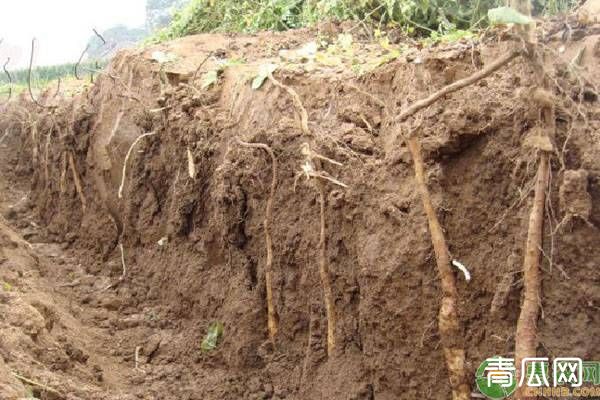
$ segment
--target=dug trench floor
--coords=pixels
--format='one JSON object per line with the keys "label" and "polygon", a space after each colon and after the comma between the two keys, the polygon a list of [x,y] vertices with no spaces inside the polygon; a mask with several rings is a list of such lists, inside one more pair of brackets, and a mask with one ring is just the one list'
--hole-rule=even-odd
{"label": "dug trench floor", "polygon": [[[347,400],[450,399],[450,392],[436,321],[441,295],[427,223],[414,183],[410,154],[387,123],[385,109],[404,108],[426,93],[414,93],[416,54],[423,57],[431,91],[462,78],[504,53],[508,45],[493,37],[485,44],[459,43],[412,52],[356,78],[347,65],[332,65],[335,60],[350,60],[370,45],[358,45],[352,57],[330,52],[324,66],[286,59],[288,69],[276,72],[274,77],[295,90],[306,108],[310,128],[323,134],[315,149],[345,165],[327,170],[349,188],[330,187],[327,199],[328,254],[338,319],[336,353],[328,358],[324,347],[326,324],[316,260],[319,214],[316,192],[302,181],[294,191],[294,178],[301,164],[300,147],[305,140],[294,98],[268,79],[260,90],[252,90],[248,79],[264,59],[280,61],[278,50],[300,47],[315,35],[305,31],[235,37],[215,35],[190,37],[150,49],[122,53],[110,64],[109,73],[77,96],[62,100],[54,115],[22,99],[0,119],[11,134],[0,147],[0,400],[22,398],[116,400],[143,399],[238,400],[242,399]],[[468,266],[473,280],[466,282],[457,274],[469,383],[482,359],[497,354],[512,355],[521,291],[520,269],[536,159],[527,142],[536,131],[538,116],[524,90],[535,78],[526,63],[516,62],[507,69],[424,110],[423,147],[429,182],[452,255]],[[549,59],[547,69],[556,72],[557,122],[556,147],[564,153],[553,160],[548,221],[552,223],[574,212],[580,213],[557,234],[546,226],[544,246],[542,313],[539,323],[539,355],[600,359],[599,281],[600,227],[600,115],[597,93],[560,75],[565,60]],[[274,284],[280,327],[277,347],[267,340],[265,303],[263,213],[271,167],[263,153],[237,149],[232,139],[240,136],[249,141],[269,143],[280,161],[280,182],[274,206]],[[247,65],[232,65],[207,90],[189,76],[210,53],[205,71],[228,59],[245,57]],[[133,152],[122,202],[117,197],[125,152],[140,133],[157,132]],[[565,53],[569,61],[583,45],[600,49],[599,24],[583,31]],[[224,322],[223,339],[214,351],[206,353],[199,347],[212,321]],[[167,72],[167,91],[152,51],[174,52],[180,60]],[[66,163],[70,151],[79,170],[86,207],[85,211]],[[587,76],[598,77],[600,50],[584,59]],[[114,247],[116,230],[124,243],[125,279],[119,249]],[[24,114],[18,108],[29,110],[29,124],[10,117]],[[112,214],[123,224],[115,230]],[[551,46],[560,47],[560,31]],[[47,138],[45,152],[38,131]],[[128,77],[120,85],[114,77]]]}
{"label": "dug trench floor", "polygon": [[[135,393],[150,393],[141,384],[151,371],[135,370],[135,353],[137,345],[146,347],[140,358],[145,360],[158,344],[156,336],[133,332],[133,328],[141,323],[135,316],[125,316],[119,313],[118,297],[102,289],[107,283],[85,272],[66,242],[58,242],[36,223],[27,198],[29,192],[26,184],[9,180],[10,173],[6,162],[0,164],[0,213],[7,218],[0,219],[0,245],[3,250],[0,257],[2,290],[0,296],[0,399],[7,400],[33,397],[43,399],[119,399],[136,398]],[[7,146],[0,146],[0,160],[10,160]],[[161,372],[155,371],[160,375],[178,375],[170,370]],[[115,330],[117,326],[128,333],[116,335]],[[159,394],[149,398],[164,398]],[[131,389],[139,384],[138,390]]]}

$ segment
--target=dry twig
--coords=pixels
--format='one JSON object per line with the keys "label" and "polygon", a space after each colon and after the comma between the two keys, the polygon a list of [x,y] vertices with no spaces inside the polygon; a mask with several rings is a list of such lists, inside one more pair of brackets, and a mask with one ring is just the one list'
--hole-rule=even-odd
{"label": "dry twig", "polygon": [[[33,38],[32,41],[30,59],[28,71],[28,89],[30,97],[35,104],[40,107],[45,108],[52,109],[58,107],[54,105],[46,105],[42,104],[37,100],[33,94],[31,82],[32,75],[33,61],[35,50],[35,38]],[[55,97],[59,94],[61,81],[62,80],[58,79],[58,87],[56,92]]]}
{"label": "dry twig", "polygon": [[7,101],[11,101],[10,100],[12,96],[12,77],[8,70],[7,71],[7,66],[10,62],[10,57],[8,57],[6,61],[3,65],[3,70],[4,72],[7,76],[9,82],[8,95]]}

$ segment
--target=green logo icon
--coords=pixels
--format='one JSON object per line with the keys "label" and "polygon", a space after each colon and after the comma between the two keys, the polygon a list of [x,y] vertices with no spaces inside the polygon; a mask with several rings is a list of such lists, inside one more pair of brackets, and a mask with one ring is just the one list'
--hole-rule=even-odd
{"label": "green logo icon", "polygon": [[479,367],[476,372],[476,384],[481,393],[490,399],[495,400],[499,400],[507,398],[516,390],[517,384],[515,370],[514,359],[499,357],[501,356],[495,356],[485,360]]}

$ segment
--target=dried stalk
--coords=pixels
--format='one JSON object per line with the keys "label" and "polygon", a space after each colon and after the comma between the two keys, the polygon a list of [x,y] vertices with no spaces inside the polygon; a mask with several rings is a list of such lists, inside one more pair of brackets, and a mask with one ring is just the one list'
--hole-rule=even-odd
{"label": "dried stalk", "polygon": [[244,147],[250,148],[261,149],[267,152],[271,158],[272,170],[272,179],[269,196],[267,201],[263,226],[264,226],[265,239],[267,256],[266,255],[265,275],[267,299],[268,330],[270,339],[274,344],[278,329],[278,319],[273,300],[272,277],[273,272],[272,267],[273,257],[272,240],[271,235],[272,211],[278,176],[277,160],[273,151],[268,145],[260,143],[250,143],[237,139],[238,144]]}
{"label": "dried stalk", "polygon": [[443,231],[436,214],[426,182],[424,167],[421,152],[420,143],[415,135],[406,140],[413,159],[417,186],[420,194],[428,221],[430,233],[442,286],[442,299],[438,317],[439,331],[452,389],[452,396],[454,400],[470,400],[470,388],[466,382],[465,369],[465,351],[460,342],[462,335],[457,314],[457,307],[458,295],[454,276],[450,264],[450,257]]}
{"label": "dried stalk", "polygon": [[[35,38],[33,38],[32,41],[30,59],[28,71],[28,91],[31,99],[37,106],[50,109],[57,108],[57,106],[50,105],[50,106],[42,104],[34,97],[31,84],[32,73],[33,61],[35,49]],[[62,80],[58,79],[58,87],[56,93],[54,97],[59,94],[61,81]]]}
{"label": "dried stalk", "polygon": [[12,96],[12,77],[8,70],[7,71],[7,66],[10,62],[10,57],[8,57],[6,61],[3,65],[3,70],[4,72],[7,76],[9,84],[8,92],[8,96],[7,101],[11,101],[10,100]]}
{"label": "dried stalk", "polygon": [[105,44],[107,43],[104,37],[94,28],[92,30],[95,35],[102,41],[103,45],[107,45]]}
{"label": "dried stalk", "polygon": [[73,69],[74,75],[77,80],[81,80],[81,79],[78,74],[78,69],[83,59],[83,58],[88,51],[90,46],[89,43],[88,43],[83,51],[80,56],[78,60]]}

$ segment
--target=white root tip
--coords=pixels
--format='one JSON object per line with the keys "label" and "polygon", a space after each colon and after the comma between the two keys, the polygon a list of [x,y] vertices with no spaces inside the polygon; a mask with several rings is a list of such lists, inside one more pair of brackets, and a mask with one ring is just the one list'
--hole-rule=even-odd
{"label": "white root tip", "polygon": [[452,260],[452,265],[458,268],[464,275],[466,281],[469,282],[470,282],[471,278],[471,275],[468,269],[460,262],[456,260]]}

